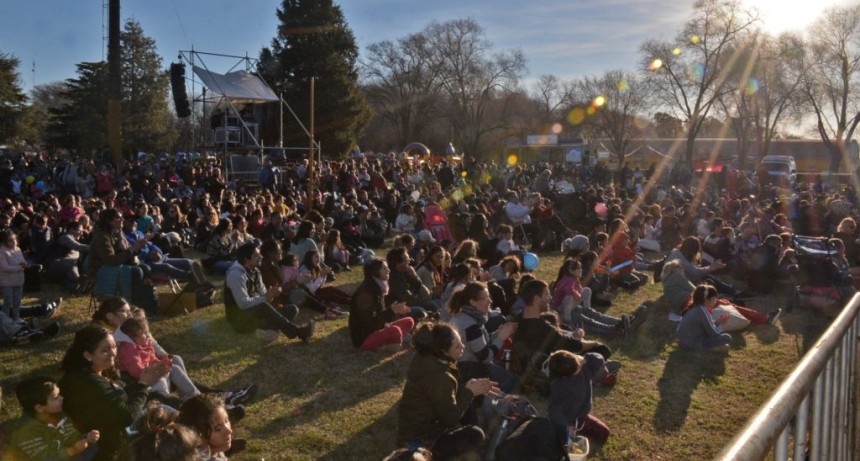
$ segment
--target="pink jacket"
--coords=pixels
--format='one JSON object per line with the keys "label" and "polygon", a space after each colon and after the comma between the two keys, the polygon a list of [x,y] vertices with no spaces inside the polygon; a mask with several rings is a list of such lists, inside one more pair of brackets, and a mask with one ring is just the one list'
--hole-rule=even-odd
{"label": "pink jacket", "polygon": [[0,287],[9,287],[24,286],[25,278],[24,266],[26,262],[22,252],[20,248],[10,249],[4,246],[0,250]]}
{"label": "pink jacket", "polygon": [[119,361],[118,366],[121,371],[125,371],[138,380],[142,370],[151,363],[158,361],[158,358],[155,352],[152,339],[148,339],[145,345],[141,346],[133,342],[121,342],[119,345],[117,355]]}
{"label": "pink jacket", "polygon": [[563,277],[556,283],[554,288],[552,305],[555,310],[559,309],[565,297],[569,295],[574,295],[580,298],[582,297],[582,290],[583,288],[580,281],[569,275]]}

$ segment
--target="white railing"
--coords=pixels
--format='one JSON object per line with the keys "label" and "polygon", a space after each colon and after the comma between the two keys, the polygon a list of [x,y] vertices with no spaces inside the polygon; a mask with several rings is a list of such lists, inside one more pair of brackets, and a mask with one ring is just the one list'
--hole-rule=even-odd
{"label": "white railing", "polygon": [[856,294],[792,372],[742,429],[714,459],[722,461],[755,461],[764,459],[771,450],[774,460],[845,461],[860,459],[857,410],[858,384],[857,346],[860,329],[860,294]]}

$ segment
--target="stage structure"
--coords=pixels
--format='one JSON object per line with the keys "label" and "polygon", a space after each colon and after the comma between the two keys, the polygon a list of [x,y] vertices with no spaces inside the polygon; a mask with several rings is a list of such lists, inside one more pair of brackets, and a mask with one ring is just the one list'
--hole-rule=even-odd
{"label": "stage structure", "polygon": [[[225,177],[228,181],[236,179],[246,182],[256,182],[267,150],[274,147],[295,154],[311,153],[310,157],[320,158],[321,147],[319,142],[300,147],[283,147],[284,108],[288,111],[294,120],[312,141],[312,135],[292,109],[270,86],[257,71],[258,60],[247,56],[238,56],[197,51],[193,49],[180,51],[179,57],[183,66],[187,63],[191,68],[191,112],[195,113],[196,104],[202,104],[202,149],[210,148],[223,153],[224,159]],[[279,101],[279,139],[276,145],[265,146],[260,137],[260,122],[262,118],[262,105]],[[224,73],[214,72],[207,61],[230,65]],[[195,143],[199,138],[197,133],[193,133]],[[201,91],[198,96],[196,89],[199,84]]]}

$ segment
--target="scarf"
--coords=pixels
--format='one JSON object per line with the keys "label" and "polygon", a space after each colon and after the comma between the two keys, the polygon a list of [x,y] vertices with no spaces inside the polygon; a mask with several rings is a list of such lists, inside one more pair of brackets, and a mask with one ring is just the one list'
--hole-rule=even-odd
{"label": "scarf", "polygon": [[389,286],[388,281],[386,281],[376,277],[373,277],[377,284],[380,288],[383,296],[387,295],[389,291]]}
{"label": "scarf", "polygon": [[487,322],[489,317],[488,313],[481,313],[478,309],[471,305],[467,305],[462,308],[462,312],[467,315],[475,319],[479,324],[483,325]]}

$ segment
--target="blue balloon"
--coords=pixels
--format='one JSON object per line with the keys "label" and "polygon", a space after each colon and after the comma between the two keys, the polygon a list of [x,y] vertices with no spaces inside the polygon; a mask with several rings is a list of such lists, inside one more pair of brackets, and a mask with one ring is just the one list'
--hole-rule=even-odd
{"label": "blue balloon", "polygon": [[524,268],[528,271],[534,271],[539,266],[539,261],[538,257],[533,253],[527,252],[523,254],[523,264]]}
{"label": "blue balloon", "polygon": [[37,190],[43,191],[46,189],[46,185],[44,181],[40,180],[36,183]]}

